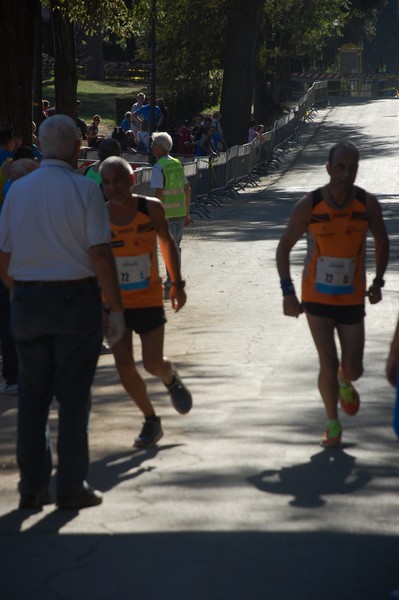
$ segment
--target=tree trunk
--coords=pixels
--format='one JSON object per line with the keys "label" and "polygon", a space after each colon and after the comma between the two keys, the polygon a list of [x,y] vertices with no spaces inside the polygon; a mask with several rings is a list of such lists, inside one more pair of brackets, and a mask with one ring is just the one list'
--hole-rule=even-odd
{"label": "tree trunk", "polygon": [[248,125],[252,110],[252,93],[254,77],[255,57],[255,52],[258,34],[261,26],[261,17],[263,5],[263,0],[253,0],[249,2],[245,0],[231,0],[229,9],[227,30],[226,51],[221,99],[221,109],[224,137],[228,146],[245,143],[248,138]]}
{"label": "tree trunk", "polygon": [[105,80],[105,70],[103,54],[103,37],[101,32],[98,32],[94,35],[86,38],[87,48],[87,64],[86,75],[87,79],[101,81]]}
{"label": "tree trunk", "polygon": [[70,116],[75,119],[77,115],[76,106],[77,79],[75,59],[74,25],[64,17],[56,7],[58,0],[52,0],[51,4],[54,9],[52,15],[54,39],[55,59],[55,86],[56,108],[57,114],[65,114]]}
{"label": "tree trunk", "polygon": [[34,44],[34,24],[38,8],[38,0],[0,0],[0,21],[1,25],[0,46],[0,69],[2,80],[0,96],[0,128],[11,128],[22,136],[23,144],[32,145],[32,87]]}
{"label": "tree trunk", "polygon": [[257,65],[254,84],[254,118],[257,120],[258,124],[262,124],[266,125],[270,108],[272,104],[272,99],[267,78],[266,68]]}

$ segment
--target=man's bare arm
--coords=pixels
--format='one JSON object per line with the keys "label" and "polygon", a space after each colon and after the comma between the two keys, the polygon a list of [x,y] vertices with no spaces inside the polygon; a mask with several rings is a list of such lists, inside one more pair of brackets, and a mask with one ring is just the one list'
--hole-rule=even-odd
{"label": "man's bare arm", "polygon": [[280,239],[276,254],[277,268],[280,278],[283,291],[283,311],[286,316],[297,317],[304,311],[298,299],[291,279],[290,266],[290,253],[293,247],[306,231],[310,218],[312,203],[312,195],[307,195],[298,202],[294,207],[288,224]]}
{"label": "man's bare arm", "polygon": [[[389,240],[382,214],[381,207],[375,196],[367,193],[367,209],[369,221],[369,226],[374,239],[375,249],[376,280],[382,280],[388,264],[389,256]],[[373,281],[368,290],[368,296],[371,304],[377,303],[382,299],[381,286]]]}

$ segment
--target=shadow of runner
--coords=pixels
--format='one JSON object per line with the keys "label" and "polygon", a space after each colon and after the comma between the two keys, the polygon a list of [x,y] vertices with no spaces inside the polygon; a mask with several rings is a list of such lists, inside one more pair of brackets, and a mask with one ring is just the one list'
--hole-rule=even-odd
{"label": "shadow of runner", "polygon": [[373,478],[366,469],[355,471],[355,458],[339,449],[325,449],[310,457],[310,462],[289,467],[284,467],[280,470],[266,470],[257,475],[249,477],[248,481],[262,492],[291,496],[295,498],[288,503],[292,506],[306,508],[315,508],[323,506],[326,502],[322,496],[337,494],[349,494],[362,488]]}
{"label": "shadow of runner", "polygon": [[102,492],[108,491],[122,482],[134,479],[147,472],[149,472],[157,468],[156,466],[142,466],[146,461],[154,459],[159,453],[176,448],[183,444],[165,444],[145,448],[128,450],[110,455],[91,463],[89,476],[91,481],[95,482],[95,486]]}

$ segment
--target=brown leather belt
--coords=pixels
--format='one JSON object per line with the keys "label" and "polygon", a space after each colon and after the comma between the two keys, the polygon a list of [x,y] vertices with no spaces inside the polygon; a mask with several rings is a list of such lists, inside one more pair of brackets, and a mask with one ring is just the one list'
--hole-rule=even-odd
{"label": "brown leather belt", "polygon": [[14,286],[26,287],[55,286],[69,286],[85,284],[89,283],[93,283],[97,281],[95,277],[88,277],[80,279],[72,280],[58,280],[36,281],[22,281],[14,280],[13,282]]}

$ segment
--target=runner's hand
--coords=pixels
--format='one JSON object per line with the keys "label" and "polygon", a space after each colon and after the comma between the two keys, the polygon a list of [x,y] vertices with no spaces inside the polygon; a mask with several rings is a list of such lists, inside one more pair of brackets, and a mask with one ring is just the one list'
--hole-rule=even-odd
{"label": "runner's hand", "polygon": [[300,304],[296,295],[288,295],[283,297],[283,309],[284,315],[293,317],[298,318],[303,312],[303,308],[301,304]]}
{"label": "runner's hand", "polygon": [[177,312],[185,305],[187,297],[186,296],[185,290],[172,285],[170,289],[170,298],[172,306],[175,312]]}
{"label": "runner's hand", "polygon": [[369,287],[367,294],[370,304],[375,304],[381,301],[382,299],[381,287],[377,285],[373,284]]}
{"label": "runner's hand", "polygon": [[106,338],[110,347],[112,348],[114,344],[120,340],[123,336],[126,330],[126,327],[123,312],[118,312],[110,311],[108,315],[108,325],[105,331]]}

